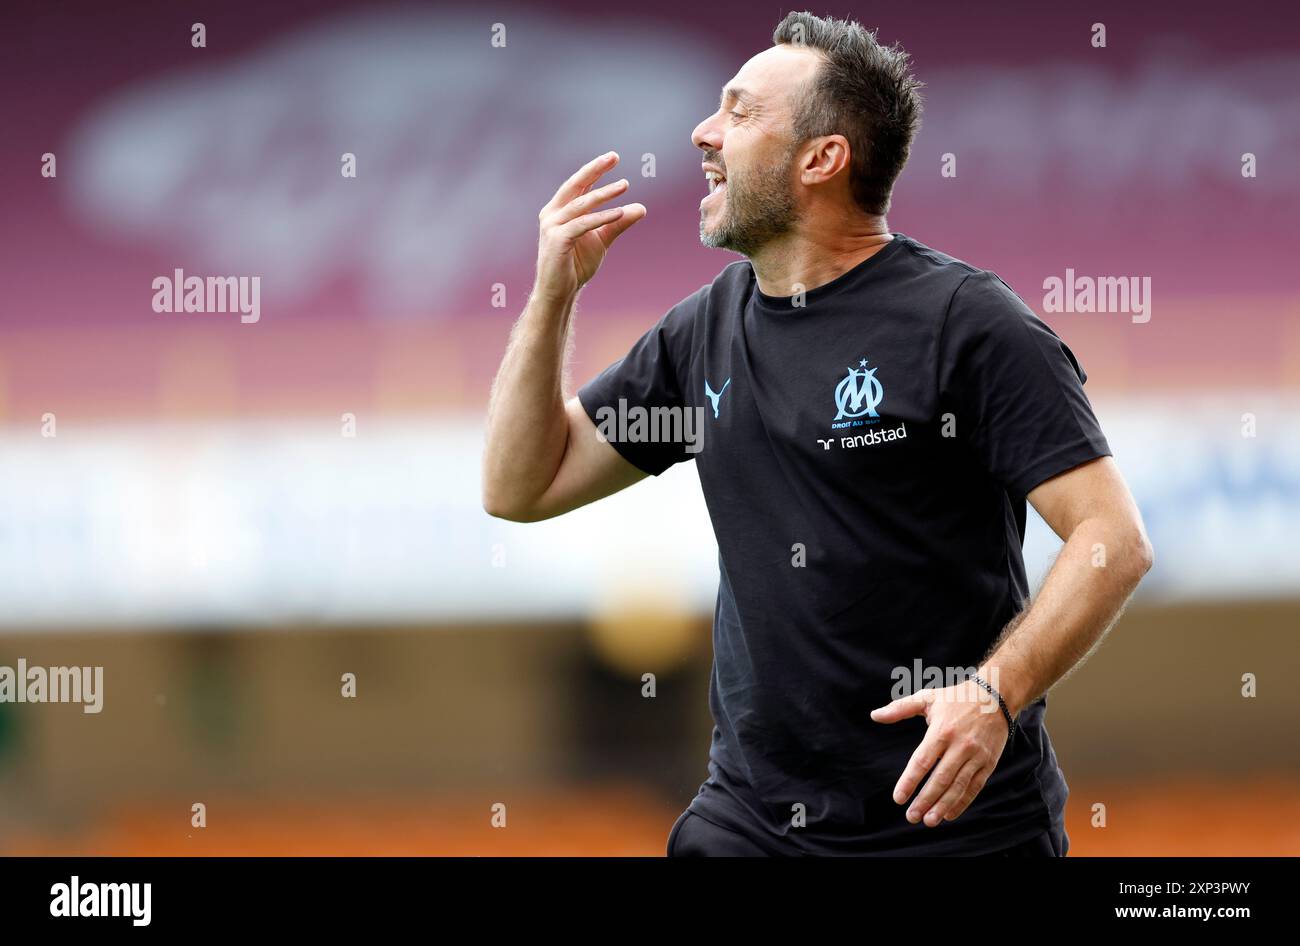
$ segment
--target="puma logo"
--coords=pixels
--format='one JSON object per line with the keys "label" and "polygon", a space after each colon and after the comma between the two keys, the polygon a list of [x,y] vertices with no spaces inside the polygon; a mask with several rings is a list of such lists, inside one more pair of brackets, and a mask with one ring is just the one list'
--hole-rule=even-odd
{"label": "puma logo", "polygon": [[719,402],[722,395],[730,384],[730,378],[728,378],[719,391],[715,392],[711,389],[709,382],[705,379],[705,393],[712,403],[715,418],[719,418]]}

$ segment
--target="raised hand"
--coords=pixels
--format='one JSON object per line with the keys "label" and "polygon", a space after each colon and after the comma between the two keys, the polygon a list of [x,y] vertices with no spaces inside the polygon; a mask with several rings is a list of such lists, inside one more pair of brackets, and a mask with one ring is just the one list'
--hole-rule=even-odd
{"label": "raised hand", "polygon": [[592,190],[592,185],[619,162],[616,152],[608,152],[585,165],[563,184],[539,214],[539,250],[534,295],[556,303],[568,302],[595,275],[613,241],[647,213],[644,205],[637,203],[601,210],[596,208],[627,190],[630,181],[622,179]]}

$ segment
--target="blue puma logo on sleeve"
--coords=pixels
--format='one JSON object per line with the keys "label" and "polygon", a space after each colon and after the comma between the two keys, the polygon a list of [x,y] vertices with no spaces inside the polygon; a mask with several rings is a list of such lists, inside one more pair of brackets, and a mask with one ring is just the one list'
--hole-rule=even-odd
{"label": "blue puma logo on sleeve", "polygon": [[706,378],[705,383],[705,392],[707,397],[711,400],[715,418],[719,418],[719,402],[722,395],[731,382],[729,377],[718,392],[714,392]]}

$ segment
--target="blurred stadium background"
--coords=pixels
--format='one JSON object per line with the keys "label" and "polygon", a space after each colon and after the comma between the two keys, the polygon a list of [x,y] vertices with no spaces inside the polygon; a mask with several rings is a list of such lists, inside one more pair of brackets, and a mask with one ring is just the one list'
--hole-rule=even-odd
{"label": "blurred stadium background", "polygon": [[[478,454],[487,388],[532,276],[536,211],[574,166],[613,147],[650,215],[620,243],[580,305],[576,382],[618,357],[646,326],[732,259],[698,247],[699,160],[687,137],[742,61],[762,47],[786,7],[670,0],[623,13],[586,0],[537,7],[368,3],[15,3],[6,8],[0,224],[0,665],[103,665],[105,707],[0,704],[0,854],[661,854],[669,827],[706,775],[708,636],[717,554],[690,467],[557,521],[525,527],[488,519],[478,504]],[[1049,725],[1069,784],[1072,854],[1300,854],[1300,553],[1300,269],[1295,263],[1300,131],[1300,34],[1295,7],[1095,3],[1075,12],[1015,1],[992,8],[956,3],[835,5],[910,48],[929,95],[925,127],[897,193],[891,227],[1000,274],[1040,312],[1044,278],[1076,273],[1152,277],[1152,320],[1140,325],[1119,314],[1045,314],[1089,371],[1089,389],[1148,520],[1158,563],[1126,617],[1085,670],[1053,691]],[[153,313],[151,280],[173,272],[262,276],[262,319]],[[1026,556],[1041,576],[1056,546],[1036,522]],[[357,179],[340,177],[342,153],[357,155]],[[57,155],[57,178],[38,176],[43,153]],[[191,23],[207,26],[207,48],[191,48]],[[193,803],[207,805],[208,827],[190,827]],[[356,674],[357,698],[340,697],[342,674]],[[956,154],[957,177],[939,176],[942,154]],[[1242,153],[1256,154],[1258,177],[1242,178]],[[495,803],[507,805],[508,829],[490,826]],[[1257,675],[1258,696],[1242,698],[1242,674]],[[642,673],[656,674],[657,697],[642,698]],[[1096,22],[1107,26],[1106,49],[1089,45]],[[1095,804],[1106,805],[1107,827],[1090,826]]]}

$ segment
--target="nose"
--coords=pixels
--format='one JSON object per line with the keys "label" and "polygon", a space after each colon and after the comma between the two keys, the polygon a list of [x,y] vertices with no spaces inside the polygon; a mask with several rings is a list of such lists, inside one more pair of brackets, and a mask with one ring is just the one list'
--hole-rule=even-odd
{"label": "nose", "polygon": [[691,139],[694,146],[707,153],[720,151],[723,143],[717,120],[719,114],[715,113],[697,125],[692,134]]}

